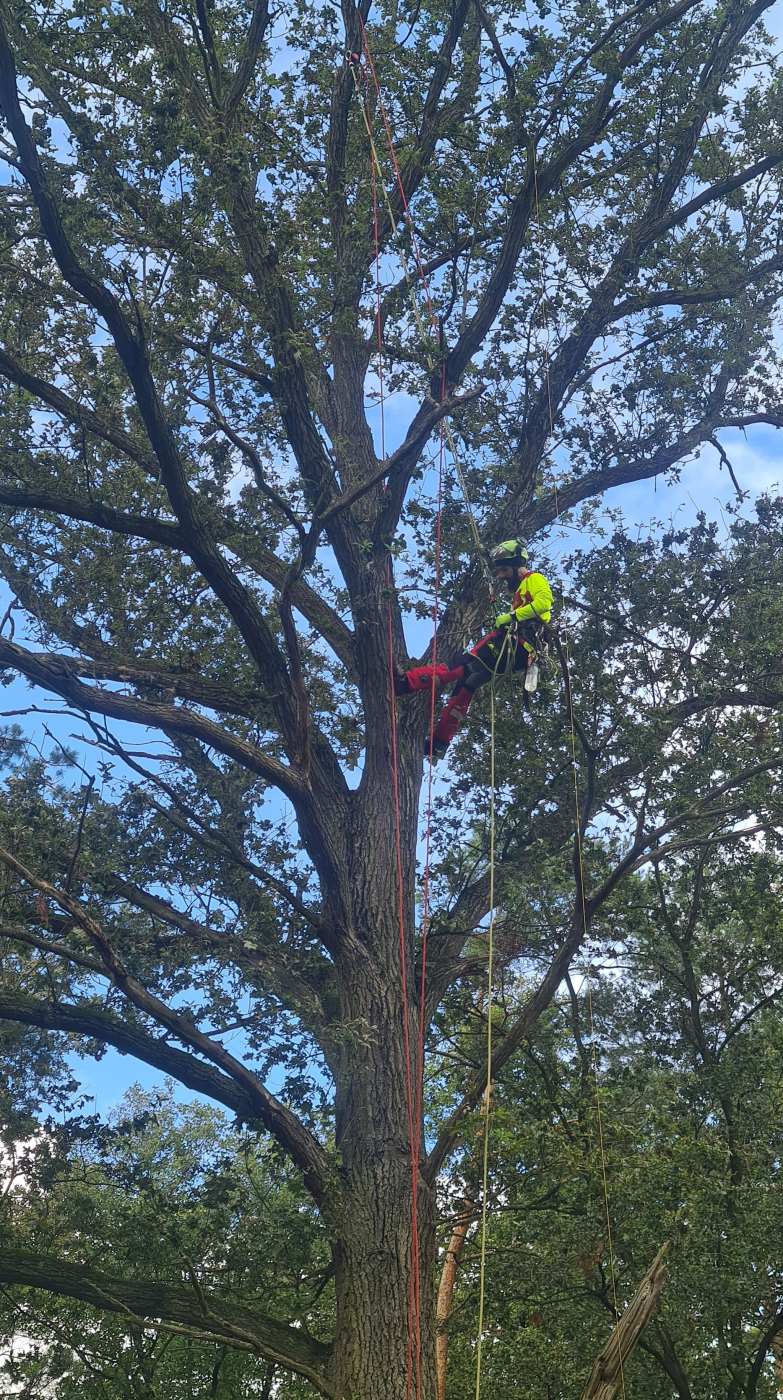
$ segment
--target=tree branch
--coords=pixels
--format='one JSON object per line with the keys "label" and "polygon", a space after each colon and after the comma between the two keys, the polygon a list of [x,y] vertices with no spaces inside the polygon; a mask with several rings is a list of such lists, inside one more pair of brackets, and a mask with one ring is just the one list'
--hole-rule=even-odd
{"label": "tree branch", "polygon": [[105,976],[105,970],[100,963],[73,949],[64,944],[57,943],[52,940],[37,936],[18,926],[0,922],[0,937],[4,937],[14,942],[20,942],[42,952],[52,954],[98,975]]}
{"label": "tree branch", "polygon": [[95,686],[86,686],[76,678],[79,666],[78,659],[46,653],[32,653],[0,637],[0,665],[18,671],[35,684],[56,694],[78,709],[88,713],[97,713],[151,727],[170,735],[185,734],[226,755],[282,791],[295,803],[306,798],[307,790],[297,772],[210,720],[182,706],[150,702]]}
{"label": "tree branch", "polygon": [[226,95],[224,110],[228,120],[234,116],[253,78],[259,56],[270,18],[268,0],[255,0],[251,20],[241,58]]}
{"label": "tree branch", "polygon": [[[735,13],[720,30],[709,59],[704,64],[688,119],[682,122],[682,134],[672,152],[667,169],[657,184],[644,211],[626,235],[606,272],[592,292],[579,320],[548,364],[545,380],[538,390],[515,455],[519,480],[500,511],[500,518],[507,514],[516,500],[524,496],[526,507],[532,494],[535,476],[543,449],[568,388],[600,334],[610,325],[618,291],[647,248],[670,228],[689,217],[707,202],[735,189],[783,160],[780,152],[715,185],[675,211],[666,212],[688,168],[711,107],[720,77],[724,76],[738,45],[773,0],[755,0],[754,4]],[[684,8],[690,0],[682,0]]]}
{"label": "tree branch", "polygon": [[274,703],[285,733],[290,730],[291,717],[287,675],[274,638],[256,602],[226,562],[201,519],[151,373],[140,331],[133,332],[114,293],[80,263],[65,229],[60,213],[48,185],[37,149],[20,107],[14,62],[3,17],[0,12],[0,104],[15,141],[23,173],[33,195],[45,237],[64,279],[105,321],[129,379],[174,512],[186,534],[191,558],[233,618],[262,674],[270,677]]}
{"label": "tree branch", "polygon": [[[610,468],[601,468],[587,473],[536,502],[532,509],[522,516],[527,533],[531,536],[539,532],[565,512],[570,510],[584,500],[600,495],[613,488],[631,482],[646,480],[663,473],[701,445],[710,440],[716,428],[724,425],[721,419],[720,406],[716,406],[714,414],[703,420],[670,444],[661,448],[645,461],[638,459]],[[503,520],[502,510],[496,524]]]}
{"label": "tree branch", "polygon": [[[249,1095],[232,1079],[193,1055],[149,1034],[146,1030],[96,1008],[95,1002],[71,1005],[61,1001],[55,1004],[46,1004],[22,993],[0,992],[0,1018],[46,1030],[97,1040],[170,1076],[191,1090],[224,1105],[245,1122],[257,1122],[259,1118],[257,1106]],[[107,971],[101,966],[96,969],[105,977]]]}
{"label": "tree branch", "polygon": [[220,953],[228,953],[232,960],[261,974],[268,985],[271,973],[272,990],[301,1015],[303,1007],[309,1014],[308,1019],[322,1028],[324,1020],[323,1008],[317,1003],[311,988],[276,957],[275,952],[253,946],[244,941],[205,925],[173,907],[170,903],[113,873],[107,880],[89,877],[93,885],[109,894],[119,895],[129,903],[173,928],[178,928],[196,940]]}
{"label": "tree branch", "polygon": [[37,510],[49,512],[96,526],[120,535],[142,538],[182,553],[187,553],[187,544],[179,527],[150,517],[123,513],[110,507],[71,497],[60,496],[50,491],[38,491],[23,489],[12,489],[0,486],[0,504],[12,510]]}
{"label": "tree branch", "polygon": [[242,1339],[256,1352],[311,1382],[319,1394],[335,1399],[340,1395],[330,1377],[331,1348],[312,1338],[304,1328],[291,1326],[253,1311],[228,1303],[199,1287],[199,1291],[148,1281],[140,1282],[104,1275],[93,1267],[75,1264],[50,1256],[3,1249],[0,1255],[0,1280],[5,1283],[45,1290],[56,1295],[76,1298],[104,1311],[113,1311],[136,1321],[143,1318],[158,1318],[194,1329],[199,1333],[231,1345]]}
{"label": "tree branch", "polygon": [[696,306],[732,299],[740,291],[774,273],[783,271],[783,253],[766,259],[723,284],[715,287],[681,288],[671,287],[643,292],[627,298],[614,307],[611,319],[613,323],[644,310],[671,305],[684,306]]}
{"label": "tree branch", "polygon": [[10,852],[0,846],[0,861],[21,879],[38,890],[72,917],[84,931],[96,949],[109,976],[132,1005],[174,1034],[191,1048],[215,1064],[241,1087],[255,1105],[256,1114],[302,1172],[304,1181],[317,1203],[323,1206],[330,1188],[328,1165],[320,1145],[296,1115],[269,1092],[258,1077],[220,1045],[198,1030],[194,1024],[174,1011],[127,972],[119,960],[100,925],[71,897],[31,872]]}
{"label": "tree branch", "polygon": [[143,442],[96,411],[84,405],[57,387],[28,371],[8,354],[4,349],[0,348],[0,374],[46,404],[63,417],[98,438],[108,443],[142,467],[147,475],[157,479],[159,475],[159,466],[154,454]]}
{"label": "tree branch", "polygon": [[318,525],[324,525],[339,512],[351,505],[387,478],[390,485],[398,478],[407,486],[409,473],[418,460],[422,449],[436,425],[457,407],[469,403],[484,392],[484,385],[480,385],[459,396],[452,396],[437,402],[429,398],[422,403],[410,425],[404,441],[372,475],[332,501],[328,507],[314,522]]}
{"label": "tree branch", "polygon": [[[46,510],[126,536],[143,538],[189,556],[188,542],[180,527],[151,517],[128,514],[109,507],[50,492],[0,487],[0,503],[12,509]],[[311,586],[297,579],[290,587],[291,602],[330,645],[343,663],[352,679],[357,679],[353,634],[334,610]],[[282,589],[289,575],[289,565],[254,538],[250,539],[239,530],[235,521],[225,516],[218,536],[255,572],[278,589]],[[154,460],[148,459],[147,467],[154,471]]]}

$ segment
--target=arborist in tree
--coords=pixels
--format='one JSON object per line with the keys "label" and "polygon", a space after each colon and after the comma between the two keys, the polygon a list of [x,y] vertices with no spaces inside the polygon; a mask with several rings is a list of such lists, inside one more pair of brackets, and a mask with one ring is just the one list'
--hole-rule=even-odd
{"label": "arborist in tree", "polygon": [[430,738],[425,739],[425,755],[434,763],[444,754],[468,710],[476,690],[497,676],[512,671],[525,671],[525,691],[535,691],[538,677],[537,659],[545,639],[545,625],[550,619],[553,599],[550,586],[543,574],[530,570],[528,550],[525,540],[505,540],[490,552],[490,566],[497,581],[506,585],[513,598],[510,611],[496,616],[494,629],[474,647],[444,664],[416,667],[395,680],[395,693],[401,696],[428,689],[433,685],[446,686],[456,682],[455,688]]}

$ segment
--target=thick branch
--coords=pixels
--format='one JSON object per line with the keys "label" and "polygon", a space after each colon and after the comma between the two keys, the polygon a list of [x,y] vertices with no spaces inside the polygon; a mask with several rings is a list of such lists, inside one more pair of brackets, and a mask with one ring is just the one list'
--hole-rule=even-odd
{"label": "thick branch", "polygon": [[531,536],[539,532],[564,512],[572,509],[582,501],[604,493],[611,488],[637,481],[645,480],[665,472],[703,444],[710,442],[715,432],[730,427],[742,429],[759,424],[783,428],[783,413],[759,413],[733,417],[723,412],[720,405],[716,405],[714,412],[670,444],[646,459],[639,459],[610,468],[600,468],[584,475],[556,490],[536,503],[535,508],[523,517],[524,532]]}
{"label": "thick branch", "polygon": [[230,119],[236,112],[253,78],[270,18],[268,0],[255,0],[251,20],[242,55],[233,78],[229,86],[225,101],[225,116]]}
{"label": "thick branch", "polygon": [[87,407],[57,387],[26,370],[4,350],[0,348],[0,375],[42,401],[63,417],[98,438],[110,444],[141,466],[148,475],[156,478],[159,473],[158,463],[154,455],[145,444],[101,414]]}
{"label": "thick branch", "polygon": [[[0,503],[12,509],[45,510],[126,536],[142,538],[189,555],[188,540],[178,525],[161,521],[149,516],[139,516],[118,511],[111,507],[60,495],[54,492],[0,487]],[[330,645],[345,665],[352,679],[357,678],[352,633],[332,607],[306,583],[298,579],[290,588],[291,602]],[[239,532],[233,519],[225,518],[218,536],[233,549],[240,559],[274,587],[282,588],[289,574],[289,566],[256,539],[249,539]],[[135,459],[154,471],[154,459],[145,459],[138,452]],[[120,434],[115,433],[111,439],[102,431],[99,435],[120,447]],[[129,439],[128,446],[139,446]]]}
{"label": "thick branch", "polygon": [[230,686],[203,679],[196,672],[171,670],[155,662],[136,663],[91,660],[69,657],[68,661],[75,675],[93,680],[111,680],[143,689],[153,688],[164,692],[168,702],[178,698],[217,712],[235,715],[250,719],[258,719],[266,707],[260,694],[239,691]]}
{"label": "thick branch", "polygon": [[74,899],[31,872],[10,851],[0,848],[0,861],[20,878],[58,905],[79,924],[98,952],[109,976],[133,1006],[175,1035],[191,1048],[215,1064],[241,1087],[254,1104],[257,1115],[303,1173],[305,1183],[318,1204],[323,1205],[327,1194],[329,1173],[327,1162],[317,1141],[294,1113],[271,1094],[256,1075],[215,1041],[198,1030],[193,1023],[173,1010],[128,973],[120,962],[100,925]]}
{"label": "thick branch", "polygon": [[[2,992],[0,996],[0,1018],[38,1028],[96,1040],[157,1069],[193,1091],[224,1105],[245,1122],[258,1122],[258,1110],[251,1098],[235,1081],[193,1055],[151,1035],[143,1029],[97,1008],[94,1002],[72,1005],[63,1002],[48,1004],[26,995]],[[105,969],[100,968],[101,975],[106,976]]]}
{"label": "thick branch", "polygon": [[744,271],[725,283],[710,287],[671,287],[655,290],[649,290],[628,298],[614,307],[611,319],[613,323],[644,310],[673,305],[685,307],[709,304],[724,300],[731,300],[740,291],[774,273],[783,271],[783,255],[775,255]]}
{"label": "thick branch", "polygon": [[339,1395],[330,1380],[331,1349],[314,1339],[304,1330],[223,1301],[201,1287],[189,1289],[148,1281],[141,1282],[104,1275],[90,1266],[77,1265],[51,1256],[4,1250],[0,1254],[0,1279],[3,1283],[40,1289],[62,1296],[77,1298],[102,1310],[118,1313],[135,1322],[143,1318],[158,1318],[192,1330],[198,1335],[250,1349],[310,1381],[320,1394],[331,1397]]}
{"label": "thick branch", "polygon": [[18,926],[0,922],[0,937],[4,937],[13,942],[20,942],[41,952],[51,954],[98,975],[106,975],[101,964],[67,945],[57,943],[50,939],[35,935]]}
{"label": "thick branch", "polygon": [[184,537],[178,526],[157,520],[152,517],[126,514],[109,507],[75,498],[62,496],[50,491],[38,491],[23,489],[12,489],[0,486],[0,504],[14,510],[39,510],[61,515],[66,518],[84,522],[121,535],[142,538],[180,552],[188,552]]}
{"label": "thick branch", "polygon": [[537,501],[533,509],[523,517],[526,530],[529,536],[537,534],[561,515],[583,501],[605,493],[608,489],[637,481],[646,480],[664,473],[710,438],[720,417],[719,407],[714,414],[646,459],[636,459],[618,466],[594,470],[555,490],[541,500]]}
{"label": "thick branch", "polygon": [[87,713],[96,713],[157,729],[169,735],[185,734],[226,755],[284,792],[295,802],[304,798],[305,790],[298,773],[257,748],[235,736],[214,722],[184,707],[141,700],[96,686],[87,686],[75,678],[79,668],[78,659],[44,653],[34,654],[5,639],[0,639],[0,666],[16,670],[37,685],[59,695],[70,704]]}

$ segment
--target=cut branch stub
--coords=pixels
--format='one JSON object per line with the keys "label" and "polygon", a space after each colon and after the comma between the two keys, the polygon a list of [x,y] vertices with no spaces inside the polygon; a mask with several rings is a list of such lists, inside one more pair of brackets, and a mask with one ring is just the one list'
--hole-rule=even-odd
{"label": "cut branch stub", "polygon": [[582,1395],[582,1400],[614,1400],[621,1382],[623,1369],[656,1307],[669,1272],[663,1261],[670,1244],[667,1240],[661,1248],[595,1362],[589,1381]]}

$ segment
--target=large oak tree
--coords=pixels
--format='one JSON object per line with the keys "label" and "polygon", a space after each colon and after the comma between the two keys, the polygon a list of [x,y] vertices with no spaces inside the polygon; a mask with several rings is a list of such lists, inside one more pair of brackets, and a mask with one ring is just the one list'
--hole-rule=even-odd
{"label": "large oak tree", "polygon": [[[484,539],[542,532],[560,514],[620,484],[676,470],[725,428],[780,423],[775,331],[783,255],[779,250],[780,74],[761,25],[770,0],[714,6],[693,1],[492,12],[476,1],[398,9],[208,5],[85,4],[0,6],[0,103],[3,115],[0,395],[3,415],[1,568],[12,597],[0,638],[0,665],[85,718],[96,743],[118,760],[99,801],[89,780],[78,799],[9,784],[3,933],[9,941],[0,1011],[6,1021],[137,1055],[271,1136],[300,1172],[331,1241],[336,1323],[328,1340],[198,1285],[101,1275],[69,1259],[7,1247],[0,1277],[247,1346],[330,1396],[394,1398],[407,1393],[412,1224],[408,1060],[446,994],[487,958],[470,940],[490,912],[482,832],[453,852],[459,893],[436,920],[421,1002],[415,909],[417,820],[428,703],[400,707],[394,763],[390,658],[405,663],[404,614],[423,610],[434,568],[431,444],[442,420],[454,421]],[[573,832],[568,685],[551,692],[550,742],[519,771],[511,724],[500,768],[511,814],[496,884],[497,903],[514,910],[524,872],[572,849],[571,879],[551,908],[540,978],[496,1050],[493,1074],[509,1061],[551,999],[587,933],[640,860],[668,845],[730,838],[735,820],[776,802],[776,754],[709,753],[682,792],[667,765],[690,751],[693,724],[779,703],[778,674],[760,642],[752,672],[738,686],[721,632],[705,671],[699,638],[737,583],[731,571],[670,615],[678,644],[660,648],[649,605],[629,632],[622,616],[614,660],[628,680],[609,723],[600,628],[617,574],[602,564],[588,593],[583,655],[596,683],[575,687],[582,832],[621,813],[630,825],[582,874]],[[435,1185],[481,1098],[487,1073],[467,1077],[430,1144],[417,1120],[422,1395],[434,1395]],[[460,494],[446,492],[439,655],[448,654],[483,622],[486,594]],[[364,23],[411,215],[408,225],[367,60]],[[430,284],[436,335],[412,273],[413,229]],[[395,446],[382,460],[376,407],[382,376]],[[248,1023],[240,1054],[221,1042],[240,1005]],[[141,758],[137,727],[155,732],[163,746]],[[267,1087],[279,1061],[291,1071],[282,1094]],[[760,566],[776,564],[774,519]],[[366,126],[375,132],[380,168],[374,175]],[[507,917],[505,958],[514,956],[514,917]]]}

